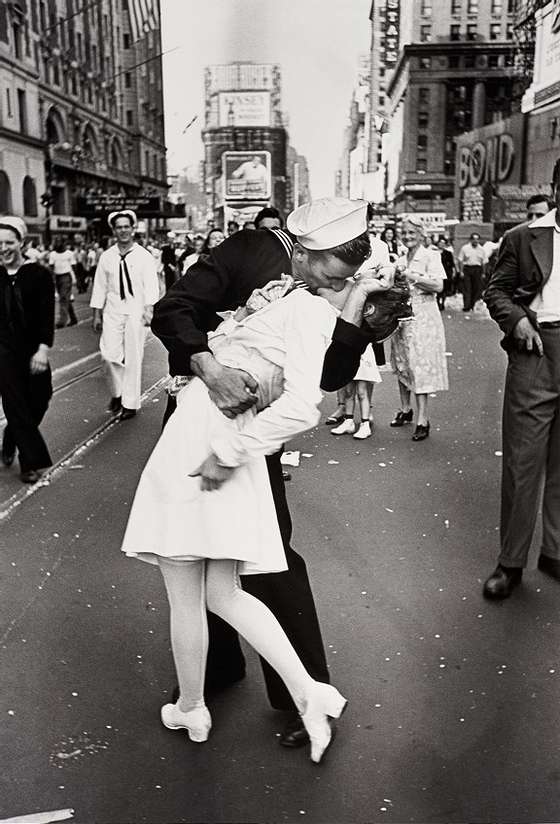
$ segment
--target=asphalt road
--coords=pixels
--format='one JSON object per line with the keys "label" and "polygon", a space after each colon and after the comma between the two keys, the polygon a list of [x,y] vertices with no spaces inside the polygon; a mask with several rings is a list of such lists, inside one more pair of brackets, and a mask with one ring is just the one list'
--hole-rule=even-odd
{"label": "asphalt road", "polygon": [[[308,560],[333,679],[351,701],[325,763],[313,766],[305,750],[283,750],[276,740],[284,719],[268,707],[257,661],[250,650],[248,678],[211,702],[214,726],[209,742],[199,746],[161,727],[157,716],[174,682],[164,591],[156,569],[120,556],[119,545],[136,481],[159,431],[164,396],[150,395],[137,419],[111,426],[58,470],[50,482],[9,508],[5,506],[20,490],[15,469],[0,474],[0,496],[6,516],[0,526],[1,557],[0,646],[1,818],[73,807],[78,824],[169,824],[173,822],[306,822],[333,824],[356,822],[560,822],[560,761],[558,584],[532,569],[511,599],[499,605],[483,601],[480,587],[496,560],[500,461],[499,421],[505,359],[499,347],[499,333],[489,319],[445,311],[451,390],[430,401],[432,432],[427,442],[412,443],[410,426],[396,431],[387,425],[398,405],[395,378],[386,372],[374,393],[374,436],[366,442],[332,435],[324,423],[289,446],[302,454],[288,487],[295,527],[294,544]],[[56,394],[44,427],[57,460],[108,421],[102,375],[97,371]],[[58,334],[55,368],[93,354],[97,342],[86,323]],[[165,373],[165,356],[155,340],[146,347],[146,390]],[[324,401],[325,415],[335,407],[332,396]],[[59,376],[80,375],[79,364]]]}

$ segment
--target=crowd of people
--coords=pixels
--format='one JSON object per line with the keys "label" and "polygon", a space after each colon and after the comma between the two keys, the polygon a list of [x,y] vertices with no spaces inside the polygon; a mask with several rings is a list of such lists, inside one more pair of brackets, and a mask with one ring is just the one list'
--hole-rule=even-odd
{"label": "crowd of people", "polygon": [[371,437],[371,397],[387,355],[400,405],[390,425],[398,428],[415,421],[414,442],[429,437],[428,396],[449,389],[442,312],[447,296],[461,291],[464,312],[471,312],[481,295],[502,331],[509,361],[504,400],[501,546],[498,567],[483,586],[486,598],[507,598],[520,583],[537,515],[544,476],[543,545],[538,567],[560,581],[560,415],[560,160],[553,176],[554,201],[541,196],[528,202],[528,221],[490,247],[474,232],[456,255],[447,236],[430,237],[420,217],[408,216],[400,227],[388,226],[378,236],[367,202],[328,197],[301,206],[288,216],[286,229],[278,211],[267,206],[243,229],[233,220],[180,248],[172,233],[159,245],[137,242],[137,215],[127,208],[107,216],[114,240],[105,250],[96,244],[76,250],[64,243],[49,251],[25,243],[26,226],[18,216],[0,217],[0,391],[7,421],[2,441],[2,461],[9,467],[18,453],[22,481],[34,483],[52,462],[39,427],[52,393],[49,354],[55,333],[55,291],[59,294],[57,328],[74,323],[72,287],[91,292],[90,304],[109,383],[109,411],[124,421],[134,417],[140,406],[140,383],[145,337],[149,326],[168,350],[170,381],[162,434],[142,474],[121,548],[125,554],[160,567],[169,600],[172,649],[178,680],[175,700],[161,708],[163,726],[187,731],[192,741],[205,742],[213,725],[205,700],[210,689],[231,684],[245,675],[238,631],[261,655],[271,705],[290,714],[279,743],[294,748],[311,742],[311,760],[319,762],[332,740],[332,720],[343,712],[347,700],[331,685],[319,624],[304,560],[291,547],[291,522],[280,461],[284,443],[318,423],[321,391],[338,391],[338,408],[327,420],[334,436]]}

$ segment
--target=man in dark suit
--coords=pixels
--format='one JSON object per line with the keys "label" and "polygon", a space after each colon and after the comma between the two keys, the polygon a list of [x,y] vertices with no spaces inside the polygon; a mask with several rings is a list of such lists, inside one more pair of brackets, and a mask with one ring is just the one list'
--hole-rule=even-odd
{"label": "man in dark suit", "polygon": [[38,427],[47,409],[52,393],[51,373],[48,358],[54,335],[54,285],[51,273],[37,262],[26,262],[21,251],[26,232],[25,222],[17,216],[0,216],[0,393],[7,422],[3,435],[1,457],[5,467],[13,463],[17,447],[21,472],[21,480],[25,483],[34,483],[39,479],[41,471],[52,464],[49,452]]}
{"label": "man in dark suit", "polygon": [[556,208],[533,222],[514,228],[504,236],[495,270],[485,294],[485,299],[491,315],[505,334],[502,344],[508,355],[503,414],[503,454],[501,520],[501,548],[496,569],[484,584],[484,596],[494,599],[506,598],[521,581],[537,518],[543,479],[543,538],[538,565],[542,571],[560,581],[560,158],[554,168],[552,187]]}
{"label": "man in dark suit", "polygon": [[[343,267],[347,277],[352,276],[370,253],[370,245],[367,233],[367,211],[365,202],[326,199],[325,216],[316,204],[310,204],[311,219],[326,225],[314,228],[324,243],[310,250],[311,240],[298,236],[298,242],[288,233],[278,228],[236,233],[198,260],[155,307],[152,329],[169,351],[170,373],[174,375],[196,374],[205,382],[216,405],[229,417],[233,417],[255,403],[255,383],[247,373],[221,366],[209,352],[207,334],[221,321],[216,312],[235,308],[245,303],[252,291],[280,278],[282,274],[303,275],[302,267],[312,267],[322,274]],[[267,457],[269,479],[289,569],[281,574],[243,576],[243,586],[267,605],[276,616],[312,677],[323,682],[330,681],[317,615],[304,560],[290,545],[292,525],[284,487],[280,457],[278,453]],[[360,329],[365,295],[360,295],[359,281],[348,300],[355,302],[355,310],[347,304],[334,330],[332,342],[325,359],[322,381],[322,389],[332,391],[348,383],[355,373],[369,339]],[[236,633],[219,619],[209,615],[210,642],[206,676],[206,689],[226,685],[244,676],[245,664]],[[290,696],[277,674],[263,660],[263,667],[269,699],[274,708],[292,713],[280,742],[285,747],[299,747],[309,740]],[[333,256],[326,247],[337,247]],[[335,256],[344,248],[342,258]]]}

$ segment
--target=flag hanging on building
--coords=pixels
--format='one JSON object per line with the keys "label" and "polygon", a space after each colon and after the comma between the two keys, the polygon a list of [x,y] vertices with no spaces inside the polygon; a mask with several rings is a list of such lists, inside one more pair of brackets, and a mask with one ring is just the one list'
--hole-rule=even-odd
{"label": "flag hanging on building", "polygon": [[129,0],[128,6],[130,19],[131,35],[133,42],[137,41],[150,31],[156,31],[159,27],[158,15],[154,6],[155,0]]}

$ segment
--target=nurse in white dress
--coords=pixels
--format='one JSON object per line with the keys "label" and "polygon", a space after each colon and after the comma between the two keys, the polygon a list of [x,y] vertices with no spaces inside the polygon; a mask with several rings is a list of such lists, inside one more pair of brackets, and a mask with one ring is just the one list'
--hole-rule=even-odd
{"label": "nurse in white dress", "polygon": [[108,221],[118,241],[101,254],[95,273],[90,305],[94,310],[93,324],[96,330],[101,329],[100,352],[106,366],[111,395],[110,411],[115,412],[121,411],[121,420],[133,417],[140,406],[142,364],[147,330],[153,314],[153,305],[159,300],[159,282],[157,272],[157,262],[147,249],[134,242],[133,235],[137,222],[135,213],[129,210],[109,214]]}
{"label": "nurse in white dress", "polygon": [[[311,759],[319,762],[332,737],[328,717],[339,717],[347,702],[333,686],[312,680],[275,617],[263,603],[239,587],[238,574],[277,572],[287,568],[264,457],[276,452],[287,440],[318,423],[322,366],[339,311],[333,293],[344,290],[350,267],[326,252],[327,265],[309,265],[305,288],[299,288],[241,320],[227,320],[208,341],[214,357],[223,364],[248,371],[258,383],[258,405],[232,420],[222,415],[211,400],[205,384],[195,376],[179,394],[177,409],[169,420],[140,479],[122,547],[126,554],[160,566],[170,603],[172,647],[180,689],[179,701],[161,708],[162,723],[170,729],[186,729],[192,741],[206,741],[212,722],[203,697],[207,642],[206,608],[231,624],[282,677],[295,702],[311,740]],[[323,215],[306,204],[289,217],[287,227],[313,244],[326,235],[326,250],[355,239],[366,245],[366,204],[348,201]],[[340,314],[345,321],[355,316],[357,303],[361,312],[368,293],[387,288],[371,277],[355,284]],[[307,223],[318,224],[317,232],[304,232]],[[312,258],[313,252],[300,245],[299,254]],[[323,288],[333,302],[316,294]]]}

